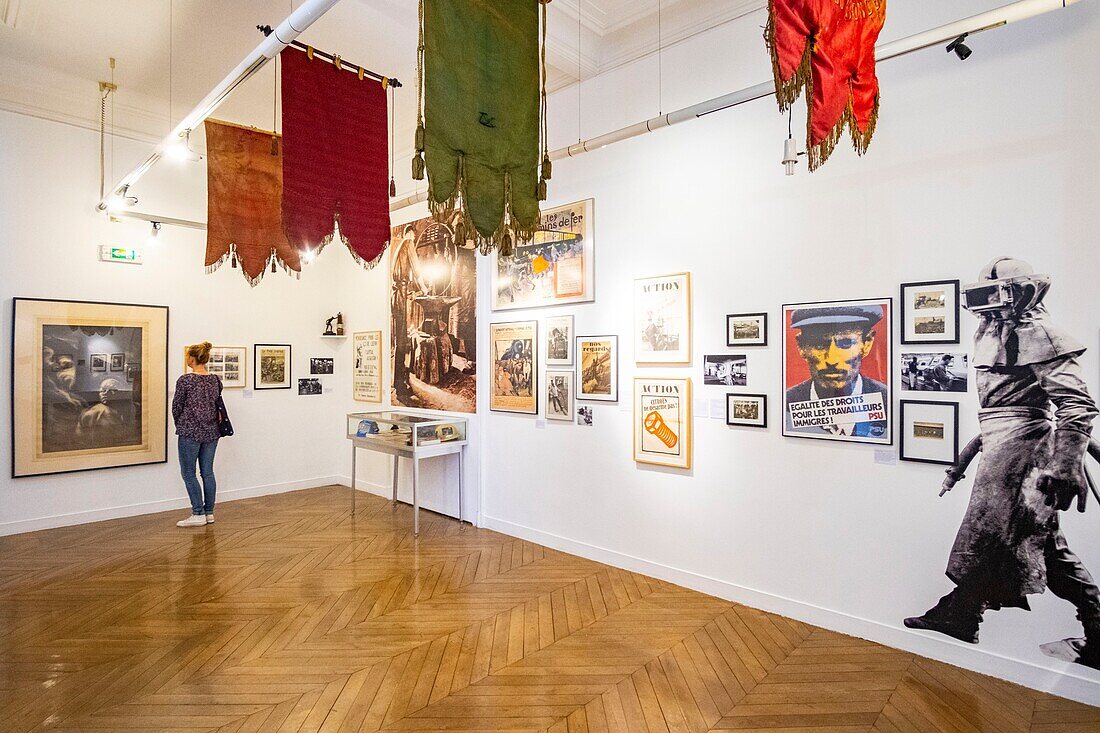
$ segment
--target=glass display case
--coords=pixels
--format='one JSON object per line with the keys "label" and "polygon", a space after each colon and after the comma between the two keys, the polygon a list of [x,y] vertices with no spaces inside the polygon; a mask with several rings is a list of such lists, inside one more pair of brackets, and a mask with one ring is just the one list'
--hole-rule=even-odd
{"label": "glass display case", "polygon": [[414,524],[414,536],[419,534],[419,463],[421,459],[454,454],[458,455],[458,490],[459,522],[463,522],[464,460],[468,424],[466,418],[438,413],[413,413],[389,410],[348,413],[346,417],[346,436],[352,444],[352,480],[353,514],[355,509],[356,483],[356,456],[358,448],[393,455],[392,474],[392,500],[396,505],[400,458],[406,458],[412,462],[412,489]]}

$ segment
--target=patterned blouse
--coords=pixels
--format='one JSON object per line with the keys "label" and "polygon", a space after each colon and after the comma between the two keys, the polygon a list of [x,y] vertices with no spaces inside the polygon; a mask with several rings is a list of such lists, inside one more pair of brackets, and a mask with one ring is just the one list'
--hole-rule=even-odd
{"label": "patterned blouse", "polygon": [[222,389],[221,379],[217,375],[186,373],[177,380],[172,406],[173,417],[176,425],[176,433],[183,438],[197,442],[211,442],[219,439],[217,399]]}

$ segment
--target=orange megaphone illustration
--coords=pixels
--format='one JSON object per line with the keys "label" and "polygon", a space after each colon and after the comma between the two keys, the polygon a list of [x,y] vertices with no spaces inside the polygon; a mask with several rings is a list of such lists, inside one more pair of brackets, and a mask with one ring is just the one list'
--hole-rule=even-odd
{"label": "orange megaphone illustration", "polygon": [[653,435],[663,442],[670,449],[676,445],[678,438],[672,429],[664,422],[662,417],[656,410],[648,414],[644,420],[644,427],[647,432]]}

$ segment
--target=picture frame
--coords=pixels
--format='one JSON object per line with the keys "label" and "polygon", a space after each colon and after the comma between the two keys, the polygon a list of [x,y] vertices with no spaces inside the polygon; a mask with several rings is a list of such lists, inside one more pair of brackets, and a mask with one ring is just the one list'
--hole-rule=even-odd
{"label": "picture frame", "polygon": [[783,436],[882,445],[893,445],[893,426],[892,297],[787,304],[782,306],[783,340]]}
{"label": "picture frame", "polygon": [[572,422],[574,415],[574,370],[552,370],[548,369],[545,374],[546,387],[545,416],[549,420]]}
{"label": "picture frame", "polygon": [[726,425],[756,428],[767,428],[767,394],[726,393]]}
{"label": "picture frame", "polygon": [[703,357],[703,385],[738,386],[742,387],[747,386],[748,379],[747,354],[709,354]]}
{"label": "picture frame", "polygon": [[502,257],[494,249],[490,263],[491,311],[497,311],[591,302],[595,299],[594,281],[594,199],[590,198],[568,204],[542,209],[539,225],[530,243],[516,243],[512,257]]}
{"label": "picture frame", "polygon": [[574,342],[574,315],[565,315],[564,316],[548,317],[546,321],[546,352],[545,363],[548,368],[572,365],[574,360],[573,348]]}
{"label": "picture frame", "polygon": [[578,362],[577,373],[576,399],[582,401],[594,401],[617,402],[619,398],[618,375],[619,347],[617,335],[603,335],[599,336],[576,336],[576,351]]}
{"label": "picture frame", "polygon": [[538,322],[534,320],[490,324],[490,345],[493,367],[489,407],[490,411],[537,415],[539,399],[538,366]]}
{"label": "picture frame", "polygon": [[638,463],[690,470],[692,463],[692,402],[690,377],[634,377],[633,429],[633,459]]}
{"label": "picture frame", "polygon": [[634,337],[635,359],[636,364],[690,365],[692,350],[692,312],[691,277],[689,271],[664,275],[636,278],[634,288]]}
{"label": "picture frame", "polygon": [[918,344],[960,344],[960,281],[956,279],[905,283],[900,285],[901,343],[905,345]]}
{"label": "picture frame", "polygon": [[944,465],[954,465],[959,460],[959,420],[960,408],[958,402],[902,399],[899,404],[900,446],[900,459],[904,461]]}
{"label": "picture frame", "polygon": [[942,393],[967,393],[969,388],[969,356],[966,352],[926,351],[905,351],[900,354],[901,378],[899,384],[901,392]]}
{"label": "picture frame", "polygon": [[126,357],[126,353],[112,353],[110,357],[110,372],[121,372],[125,370]]}
{"label": "picture frame", "polygon": [[292,347],[288,344],[254,344],[254,389],[259,390],[282,389],[290,389],[292,385]]}
{"label": "picture frame", "polygon": [[[207,364],[207,368],[210,373],[218,375],[222,381],[223,389],[242,389],[247,387],[247,356],[248,348],[243,346],[212,346],[210,352],[210,359]],[[184,374],[190,370],[186,365],[187,346],[183,347]]]}
{"label": "picture frame", "polygon": [[743,314],[727,314],[726,319],[727,347],[758,346],[768,346],[768,313],[745,313]]}
{"label": "picture frame", "polygon": [[334,357],[310,357],[310,375],[330,375],[334,373]]}
{"label": "picture frame", "polygon": [[[53,299],[13,298],[11,358],[11,477],[16,478],[160,463],[167,461],[169,310],[167,306]],[[122,372],[108,373],[110,354],[124,354]]]}
{"label": "picture frame", "polygon": [[298,378],[298,396],[314,396],[322,394],[323,388],[320,378],[316,377]]}
{"label": "picture frame", "polygon": [[357,402],[382,403],[382,330],[373,330],[353,333],[353,399]]}

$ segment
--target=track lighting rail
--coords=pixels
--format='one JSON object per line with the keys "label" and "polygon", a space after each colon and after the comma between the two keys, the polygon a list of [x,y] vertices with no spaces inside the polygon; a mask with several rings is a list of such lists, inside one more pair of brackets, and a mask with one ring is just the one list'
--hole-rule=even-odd
{"label": "track lighting rail", "polygon": [[[342,69],[355,73],[361,73],[364,77],[369,77],[391,87],[398,88],[403,86],[401,82],[394,77],[387,77],[348,61],[337,55],[330,54],[298,41],[294,39],[289,45],[330,62]],[[268,25],[257,25],[256,28],[266,36],[270,35],[274,30]]]}

